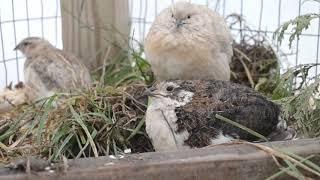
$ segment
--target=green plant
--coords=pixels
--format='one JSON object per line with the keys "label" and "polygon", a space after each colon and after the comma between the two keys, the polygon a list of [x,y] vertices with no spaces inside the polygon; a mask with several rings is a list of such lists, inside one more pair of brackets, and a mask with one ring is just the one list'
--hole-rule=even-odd
{"label": "green plant", "polygon": [[[118,88],[110,86],[101,87],[97,86],[87,90],[83,90],[69,94],[57,94],[53,96],[37,102],[38,106],[29,105],[20,107],[16,110],[17,114],[14,114],[6,124],[9,128],[3,129],[0,136],[1,146],[2,161],[6,161],[17,156],[27,156],[40,155],[53,160],[61,159],[63,155],[68,158],[76,158],[106,155],[123,153],[124,150],[129,148],[134,152],[141,152],[152,151],[152,146],[144,130],[144,116],[146,108],[146,99],[142,94],[146,86],[137,84],[118,87]],[[58,104],[57,108],[54,104]]]}
{"label": "green plant", "polygon": [[302,32],[308,28],[312,20],[320,17],[320,15],[315,13],[310,13],[312,14],[307,14],[299,16],[292,20],[290,20],[282,24],[275,32],[273,38],[275,39],[281,44],[284,37],[285,32],[288,30],[290,25],[292,26],[292,31],[289,38],[289,47],[291,48],[294,40],[296,37],[299,41],[299,38]]}
{"label": "green plant", "polygon": [[[282,117],[289,121],[292,125],[296,127],[299,132],[300,136],[309,137],[316,137],[320,136],[319,130],[320,121],[319,92],[320,92],[319,85],[319,76],[310,77],[310,70],[320,64],[302,64],[290,69],[285,73],[281,77],[277,87],[274,91],[272,97],[276,102],[282,105],[283,109]],[[291,49],[292,44],[295,39],[299,40],[301,33],[309,27],[312,20],[320,17],[320,14],[316,13],[311,13],[309,14],[301,15],[292,20],[286,22],[275,31],[273,38],[281,44],[286,32],[292,25],[292,32],[289,38],[289,46]],[[320,2],[319,0],[307,0],[303,3],[310,1]]]}

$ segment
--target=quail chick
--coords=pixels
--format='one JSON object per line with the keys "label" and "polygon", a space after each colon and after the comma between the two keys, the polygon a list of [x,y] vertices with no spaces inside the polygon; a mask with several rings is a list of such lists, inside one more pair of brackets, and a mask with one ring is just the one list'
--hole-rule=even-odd
{"label": "quail chick", "polygon": [[28,93],[30,96],[31,92],[30,89],[24,86],[25,85],[21,82],[20,82],[13,87],[11,82],[10,85],[4,88],[4,90],[0,92],[0,114],[3,113],[10,111],[12,108],[12,107],[20,105],[26,103],[30,102],[29,100]]}
{"label": "quail chick", "polygon": [[232,44],[232,37],[228,28],[223,18],[205,6],[192,4],[185,2],[177,2],[170,7],[166,8],[157,16],[148,33],[144,44],[145,48],[145,54],[157,79],[160,80],[178,79],[183,80],[201,79],[212,80],[230,80],[230,69],[229,64],[233,55]]}
{"label": "quail chick", "polygon": [[[196,148],[229,142],[235,139],[254,141],[258,140],[256,137],[241,129],[216,118],[217,114],[234,121],[263,135],[268,136],[274,132],[277,132],[277,137],[281,137],[279,129],[277,127],[279,120],[280,107],[267,99],[263,96],[254,90],[244,86],[226,81],[210,80],[174,80],[161,82],[154,86],[154,90],[150,92],[151,102],[148,106],[146,116],[146,130],[153,143],[154,147],[156,151],[167,151],[178,150],[188,148]],[[285,137],[293,137],[286,134],[282,140],[286,140]],[[282,133],[290,133],[283,130]]]}

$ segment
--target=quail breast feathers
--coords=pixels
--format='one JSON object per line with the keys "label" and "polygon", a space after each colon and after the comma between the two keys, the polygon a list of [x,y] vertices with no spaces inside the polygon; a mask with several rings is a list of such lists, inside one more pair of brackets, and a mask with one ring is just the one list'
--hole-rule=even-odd
{"label": "quail breast feathers", "polygon": [[222,17],[205,6],[192,4],[185,2],[177,2],[160,13],[156,18],[152,25],[144,43],[146,58],[150,63],[153,71],[158,80],[180,79],[185,80],[197,79],[230,80],[230,69],[229,64],[233,55],[232,44],[232,37],[229,30]]}

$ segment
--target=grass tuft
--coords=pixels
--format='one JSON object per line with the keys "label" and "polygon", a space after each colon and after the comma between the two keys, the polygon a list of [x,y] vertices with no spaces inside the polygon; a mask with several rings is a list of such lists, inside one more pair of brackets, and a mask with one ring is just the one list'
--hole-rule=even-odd
{"label": "grass tuft", "polygon": [[[129,148],[134,152],[142,152],[153,151],[150,141],[145,132],[144,125],[144,115],[146,110],[147,98],[142,95],[146,86],[142,84],[136,84],[117,88],[110,86],[102,87],[94,87],[90,89],[72,93],[72,94],[55,95],[38,103],[43,105],[37,106],[23,106],[16,110],[18,113],[11,116],[10,127],[0,136],[2,144],[0,151],[4,155],[2,161],[5,162],[17,156],[22,156],[40,155],[54,161],[60,159],[64,156],[68,158],[75,158],[96,156],[115,154],[121,154],[124,150]],[[58,107],[53,105],[58,103]]]}

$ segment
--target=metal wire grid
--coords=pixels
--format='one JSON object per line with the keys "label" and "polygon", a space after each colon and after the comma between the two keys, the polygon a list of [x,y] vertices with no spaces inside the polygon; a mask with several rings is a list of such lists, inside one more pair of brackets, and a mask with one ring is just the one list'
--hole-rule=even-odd
{"label": "metal wire grid", "polygon": [[[51,1],[35,0],[1,0],[0,5],[0,64],[0,85],[7,84],[11,81],[17,81],[21,80],[21,71],[23,63],[23,57],[17,52],[12,53],[13,47],[23,38],[29,36],[38,36],[47,38],[56,46],[62,46],[61,37],[60,0]],[[262,33],[267,35],[270,39],[275,29],[281,25],[282,23],[299,15],[314,12],[320,12],[319,5],[311,2],[306,4],[301,0],[240,0],[192,0],[191,2],[205,5],[218,12],[225,17],[233,12],[244,16],[251,27],[251,31]],[[319,56],[320,32],[320,19],[313,23],[310,28],[301,35],[300,40],[295,42],[291,50],[287,48],[289,33],[285,34],[285,39],[282,45],[276,44],[276,49],[288,58],[284,60],[289,63],[283,67],[285,68],[303,63],[318,63]],[[129,0],[131,15],[132,30],[134,38],[142,42],[155,17],[160,11],[175,2],[173,0]],[[48,28],[46,26],[49,21],[53,26],[53,35],[46,32]],[[17,17],[17,10],[21,11],[21,5],[25,10],[24,15]],[[248,30],[240,28],[231,30],[234,34]],[[3,17],[3,11],[9,12],[10,16]],[[33,26],[39,27],[41,31],[34,31]],[[35,11],[40,11],[40,14],[30,16]],[[53,13],[47,13],[48,9],[54,9]],[[318,74],[318,66],[314,70],[314,74]],[[20,31],[26,32],[22,38]],[[270,28],[270,19],[273,21]],[[8,41],[12,43],[6,43]]]}
{"label": "metal wire grid", "polygon": [[[282,57],[281,62],[284,69],[300,64],[309,63],[318,63],[319,57],[320,27],[320,20],[313,21],[308,30],[301,34],[300,39],[295,41],[291,49],[288,48],[288,45],[290,33],[286,33],[282,45],[280,45],[272,40],[273,32],[284,22],[294,18],[299,15],[309,13],[320,13],[319,3],[313,2],[307,2],[300,0],[229,0],[189,0],[189,2],[205,5],[214,10],[225,17],[233,13],[243,16],[251,28],[250,31],[260,33],[266,35],[270,41],[275,45],[275,48]],[[175,2],[174,0],[129,0],[130,5],[132,25],[132,34],[138,41],[143,42],[146,34],[157,14],[164,8]],[[232,29],[233,34],[236,35],[241,31],[248,31],[248,29],[244,29],[241,27],[237,29]],[[318,74],[318,67],[313,68],[311,76]]]}
{"label": "metal wire grid", "polygon": [[22,70],[24,62],[24,57],[18,52],[13,50],[16,44],[25,37],[34,36],[42,37],[47,39],[56,46],[61,46],[61,25],[60,4],[60,0],[51,1],[37,0],[1,0],[0,5],[0,86],[8,85],[11,81],[16,82],[21,80],[23,75]]}

